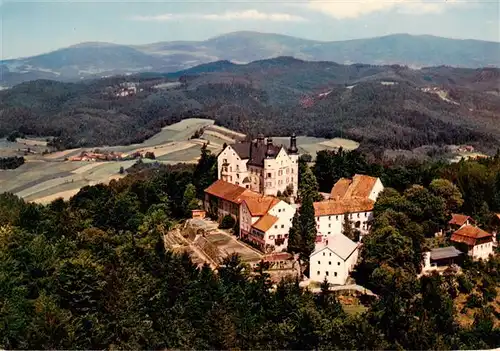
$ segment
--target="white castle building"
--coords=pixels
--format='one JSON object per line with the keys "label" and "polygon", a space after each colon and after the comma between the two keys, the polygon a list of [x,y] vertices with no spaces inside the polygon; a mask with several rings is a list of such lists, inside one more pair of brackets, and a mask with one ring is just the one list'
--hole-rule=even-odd
{"label": "white castle building", "polygon": [[218,156],[218,178],[225,181],[265,195],[271,195],[276,196],[278,192],[282,193],[289,187],[292,191],[294,198],[297,194],[298,184],[298,160],[299,156],[297,147],[295,133],[290,138],[290,144],[288,149],[281,145],[274,145],[272,140],[269,136],[266,141],[261,134],[256,140],[249,142],[244,142],[228,145]]}

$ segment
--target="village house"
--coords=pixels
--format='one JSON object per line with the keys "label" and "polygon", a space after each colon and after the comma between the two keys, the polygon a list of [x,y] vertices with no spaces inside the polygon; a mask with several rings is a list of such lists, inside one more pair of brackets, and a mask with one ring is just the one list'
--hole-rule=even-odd
{"label": "village house", "polygon": [[455,231],[459,229],[464,226],[468,226],[476,224],[475,220],[471,217],[466,215],[460,214],[452,214],[452,218],[448,223],[450,231],[451,230]]}
{"label": "village house", "polygon": [[288,233],[291,226],[293,217],[296,211],[295,207],[275,197],[263,195],[237,185],[226,182],[222,180],[218,180],[205,190],[205,195],[204,208],[207,213],[216,213],[220,222],[227,215],[232,216],[236,222],[239,222],[239,231],[238,235],[243,239],[247,240],[255,244],[262,252],[277,252],[286,250],[288,242]]}
{"label": "village house", "polygon": [[295,134],[290,137],[290,145],[288,149],[283,146],[274,145],[272,140],[269,136],[265,141],[263,136],[259,135],[255,141],[237,143],[226,146],[217,157],[218,163],[218,178],[227,182],[267,195],[277,196],[278,192],[282,193],[289,188],[295,198],[298,187],[298,153]]}
{"label": "village house", "polygon": [[314,252],[310,255],[310,278],[312,281],[321,282],[326,278],[330,284],[339,285],[345,285],[350,273],[356,264],[358,257],[359,245],[342,234],[338,234],[316,244]]}
{"label": "village house", "polygon": [[453,233],[450,240],[456,248],[472,257],[472,259],[488,259],[489,255],[493,253],[493,235],[475,226],[467,225],[462,227]]}
{"label": "village house", "polygon": [[373,208],[378,195],[382,192],[384,188],[379,178],[356,174],[352,179],[342,178],[333,186],[329,200],[314,203],[315,214],[317,227],[317,240],[319,241],[327,239],[342,232],[346,216],[352,223],[353,229],[358,230],[360,234],[360,239],[369,232],[370,224],[373,218]]}
{"label": "village house", "polygon": [[240,220],[240,237],[249,241],[258,246],[261,251],[266,252],[280,252],[286,250],[288,243],[288,234],[297,208],[279,199],[269,196],[261,196],[259,197],[248,197],[241,203]]}
{"label": "village house", "polygon": [[221,221],[226,215],[230,215],[235,221],[239,221],[240,210],[240,206],[245,198],[262,196],[261,195],[248,189],[239,186],[222,180],[217,180],[206,189],[205,190],[204,208],[207,214],[216,213],[219,221]]}
{"label": "village house", "polygon": [[423,254],[424,257],[423,262],[422,273],[430,273],[434,271],[443,272],[448,268],[453,265],[460,265],[463,259],[463,253],[452,245],[447,247],[433,249]]}

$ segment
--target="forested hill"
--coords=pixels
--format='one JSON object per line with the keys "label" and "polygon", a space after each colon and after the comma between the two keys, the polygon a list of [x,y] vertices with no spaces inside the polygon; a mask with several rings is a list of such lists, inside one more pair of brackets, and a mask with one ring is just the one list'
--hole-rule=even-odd
{"label": "forested hill", "polygon": [[[77,83],[65,83],[43,80],[24,83],[0,93],[0,136],[5,136],[15,131],[30,135],[61,137],[66,147],[126,144],[139,142],[159,131],[161,127],[178,121],[183,118],[195,116],[215,119],[218,124],[253,135],[260,132],[276,135],[287,135],[292,131],[313,136],[326,137],[342,136],[358,140],[365,146],[391,148],[411,148],[428,144],[473,144],[488,152],[494,150],[500,143],[500,70],[492,68],[476,69],[462,69],[446,67],[435,67],[416,70],[400,66],[345,65],[329,62],[308,62],[286,57],[257,61],[244,65],[237,65],[223,60],[173,74],[144,73],[133,76],[121,76]],[[129,96],[117,96],[123,82],[136,82],[137,94]]]}

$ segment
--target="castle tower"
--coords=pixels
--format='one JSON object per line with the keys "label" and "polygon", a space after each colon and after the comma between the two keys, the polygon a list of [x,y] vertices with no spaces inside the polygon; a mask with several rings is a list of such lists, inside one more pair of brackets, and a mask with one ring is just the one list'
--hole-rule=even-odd
{"label": "castle tower", "polygon": [[291,183],[293,186],[293,195],[295,199],[297,197],[298,187],[298,170],[299,156],[299,152],[297,147],[296,134],[294,133],[293,132],[290,138],[290,145],[287,151],[288,154],[292,162],[291,168],[292,170]]}

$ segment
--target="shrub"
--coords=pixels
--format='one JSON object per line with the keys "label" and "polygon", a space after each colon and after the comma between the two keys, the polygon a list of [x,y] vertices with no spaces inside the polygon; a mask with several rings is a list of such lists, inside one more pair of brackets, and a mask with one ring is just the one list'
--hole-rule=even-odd
{"label": "shrub", "polygon": [[463,293],[467,293],[467,294],[471,292],[473,288],[473,285],[469,278],[464,274],[460,274],[462,275],[458,275],[457,279],[459,286],[459,291]]}
{"label": "shrub", "polygon": [[219,226],[219,228],[224,229],[230,229],[234,228],[236,222],[234,218],[232,216],[228,215],[227,215],[225,216],[224,216]]}
{"label": "shrub", "polygon": [[479,294],[475,293],[472,293],[467,299],[466,306],[469,308],[477,308],[482,307],[483,303],[483,299],[482,298]]}

